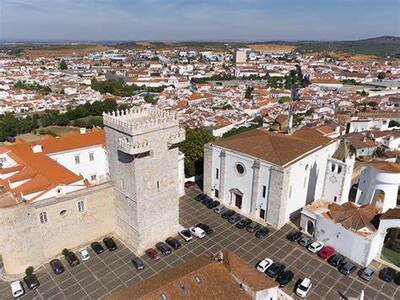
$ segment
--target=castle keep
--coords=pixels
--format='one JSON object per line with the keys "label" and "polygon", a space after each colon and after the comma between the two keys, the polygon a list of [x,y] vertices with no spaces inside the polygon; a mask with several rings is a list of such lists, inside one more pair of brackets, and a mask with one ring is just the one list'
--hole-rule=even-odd
{"label": "castle keep", "polygon": [[[185,139],[185,131],[179,127],[177,117],[173,113],[154,107],[143,109],[133,109],[103,114],[105,130],[95,129],[89,132],[84,131],[59,138],[46,138],[34,143],[22,141],[14,146],[0,147],[0,182],[3,189],[0,195],[0,252],[6,274],[22,274],[28,266],[37,266],[61,254],[63,248],[73,249],[84,246],[107,235],[114,235],[139,255],[149,247],[171,235],[175,235],[180,228],[179,222],[178,199],[183,191],[183,155],[179,152],[178,145]],[[75,179],[68,182],[59,173],[66,174]]]}

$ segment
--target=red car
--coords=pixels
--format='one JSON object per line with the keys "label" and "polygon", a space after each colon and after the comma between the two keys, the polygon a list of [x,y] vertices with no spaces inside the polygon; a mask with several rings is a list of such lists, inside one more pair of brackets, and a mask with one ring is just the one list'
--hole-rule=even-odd
{"label": "red car", "polygon": [[324,246],[320,252],[318,254],[319,257],[323,259],[327,259],[328,258],[334,254],[335,254],[336,250],[332,247],[328,246]]}
{"label": "red car", "polygon": [[149,250],[148,248],[145,252],[151,259],[155,260],[159,260],[160,258],[160,257],[155,249],[151,248]]}

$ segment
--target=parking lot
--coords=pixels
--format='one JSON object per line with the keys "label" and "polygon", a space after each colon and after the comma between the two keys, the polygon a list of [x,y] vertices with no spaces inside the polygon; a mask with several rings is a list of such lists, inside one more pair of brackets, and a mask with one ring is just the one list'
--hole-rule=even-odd
{"label": "parking lot", "polygon": [[[252,234],[244,230],[240,230],[193,199],[201,191],[192,187],[180,200],[180,223],[186,227],[192,226],[200,222],[205,223],[215,231],[201,240],[195,239],[187,243],[180,238],[183,247],[157,262],[151,261],[148,257],[143,256],[146,267],[143,271],[136,271],[129,260],[134,256],[129,249],[116,240],[119,248],[113,252],[106,251],[96,256],[90,248],[91,259],[71,269],[64,260],[65,272],[60,275],[54,275],[48,263],[35,271],[41,284],[39,288],[33,291],[28,291],[22,299],[97,299],[119,288],[145,279],[159,272],[188,260],[195,256],[203,253],[214,254],[223,249],[230,249],[254,267],[262,258],[268,257],[285,264],[287,268],[294,272],[296,278],[283,290],[296,298],[293,292],[295,282],[300,278],[309,277],[314,285],[311,293],[307,299],[339,299],[340,293],[346,297],[359,296],[362,289],[365,293],[365,299],[400,299],[400,287],[392,283],[385,283],[376,276],[368,283],[359,279],[356,273],[346,277],[315,255],[293,242],[289,242],[286,238],[286,234],[294,228],[288,225],[277,231],[272,229],[267,238],[260,240]],[[0,299],[11,299],[9,283],[0,282]]]}

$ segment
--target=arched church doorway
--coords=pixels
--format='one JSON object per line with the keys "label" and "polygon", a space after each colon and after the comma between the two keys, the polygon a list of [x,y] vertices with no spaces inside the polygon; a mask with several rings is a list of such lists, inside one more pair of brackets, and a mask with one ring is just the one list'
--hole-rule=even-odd
{"label": "arched church doorway", "polygon": [[313,235],[314,235],[315,227],[314,222],[310,220],[307,221],[307,226],[306,230],[308,234]]}

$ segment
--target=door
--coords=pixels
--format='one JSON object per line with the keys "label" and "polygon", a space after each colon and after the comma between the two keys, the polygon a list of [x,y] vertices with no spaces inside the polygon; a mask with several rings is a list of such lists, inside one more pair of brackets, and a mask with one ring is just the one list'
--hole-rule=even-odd
{"label": "door", "polygon": [[264,209],[260,209],[259,216],[260,218],[264,220],[265,218],[265,210]]}
{"label": "door", "polygon": [[242,206],[242,195],[236,194],[235,194],[235,206],[239,208],[240,210]]}

